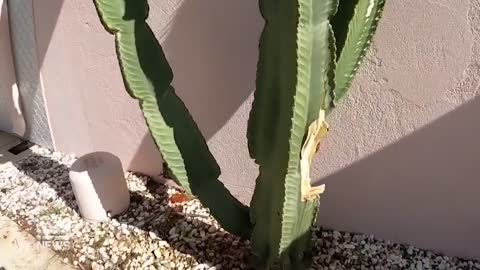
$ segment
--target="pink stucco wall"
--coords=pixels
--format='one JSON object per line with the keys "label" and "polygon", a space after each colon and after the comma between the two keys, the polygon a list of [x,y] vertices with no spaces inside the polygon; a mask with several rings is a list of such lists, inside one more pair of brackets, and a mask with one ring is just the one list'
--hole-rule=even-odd
{"label": "pink stucco wall", "polygon": [[[480,6],[477,0],[404,1],[388,1],[384,18],[366,62],[354,84],[350,95],[330,117],[332,131],[315,162],[315,180],[327,184],[327,190],[322,200],[320,222],[327,227],[369,233],[391,240],[409,243],[454,255],[480,258],[479,213],[480,197],[474,192],[480,189],[480,145],[477,140],[480,135],[480,123],[475,116],[480,114],[479,86],[480,46]],[[258,13],[256,1],[219,0],[189,1],[166,0],[152,2],[150,23],[161,40],[175,73],[174,86],[193,114],[223,170],[221,178],[235,195],[248,202],[253,188],[257,170],[248,155],[245,132],[254,86],[258,39],[263,23]],[[59,150],[81,154],[100,150],[109,151],[121,157],[126,168],[152,174],[161,170],[161,160],[148,134],[138,106],[125,92],[115,57],[113,38],[104,31],[90,1],[46,1],[34,0],[35,24],[43,83],[55,145]]]}
{"label": "pink stucco wall", "polygon": [[147,131],[137,103],[128,96],[124,88],[116,60],[112,36],[107,34],[99,23],[98,17],[91,1],[69,1],[55,0],[49,1],[33,0],[38,56],[41,65],[41,76],[47,102],[52,134],[57,149],[66,152],[81,155],[94,151],[109,151],[120,157],[126,168],[151,174],[159,173],[161,166],[160,156],[153,146],[151,138],[146,135]]}

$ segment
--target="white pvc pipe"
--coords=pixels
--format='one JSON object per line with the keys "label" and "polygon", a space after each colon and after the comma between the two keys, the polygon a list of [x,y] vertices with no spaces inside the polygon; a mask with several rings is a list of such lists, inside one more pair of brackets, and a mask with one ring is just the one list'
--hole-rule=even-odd
{"label": "white pvc pipe", "polygon": [[112,216],[120,214],[128,208],[130,200],[129,192],[124,175],[124,173],[120,159],[112,154],[105,152],[94,152],[81,157],[72,165],[69,175],[73,190],[81,215],[86,219],[93,221],[103,221],[108,219],[109,214]]}

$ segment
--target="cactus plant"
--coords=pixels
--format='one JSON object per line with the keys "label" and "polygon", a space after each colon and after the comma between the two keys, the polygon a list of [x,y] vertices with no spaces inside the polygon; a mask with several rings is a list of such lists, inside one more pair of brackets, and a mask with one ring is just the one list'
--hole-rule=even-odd
{"label": "cactus plant", "polygon": [[259,0],[260,10],[266,25],[261,36],[255,95],[247,130],[248,144],[250,155],[259,166],[259,172],[250,209],[232,196],[219,180],[220,170],[197,126],[171,85],[173,74],[160,45],[146,21],[149,11],[147,0],[94,0],[100,18],[108,32],[114,34],[118,58],[126,88],[132,97],[138,100],[153,138],[174,176],[187,192],[198,198],[227,231],[252,240],[252,250],[257,268],[305,269],[309,263],[309,247],[310,231],[318,210],[319,198],[325,187],[312,187],[310,183],[310,165],[319,145],[328,132],[329,127],[325,117],[345,94],[373,36],[386,0]]}

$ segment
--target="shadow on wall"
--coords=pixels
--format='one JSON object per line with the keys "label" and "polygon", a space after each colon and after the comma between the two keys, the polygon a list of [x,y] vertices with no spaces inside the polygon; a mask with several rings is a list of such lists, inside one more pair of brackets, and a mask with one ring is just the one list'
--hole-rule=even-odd
{"label": "shadow on wall", "polygon": [[39,67],[43,65],[44,60],[54,31],[64,2],[66,0],[49,0],[48,5],[42,0],[23,0],[26,1],[31,1],[36,14],[49,14],[49,16],[45,16],[42,20],[42,25],[35,25],[35,33],[42,37],[36,39],[37,51],[37,55]]}
{"label": "shadow on wall", "polygon": [[23,136],[25,132],[25,123],[20,106],[20,102],[15,73],[12,54],[12,50],[10,42],[10,34],[9,27],[8,12],[6,0],[0,0],[0,58],[2,62],[0,66],[0,131],[5,131],[10,133],[14,133],[20,136]]}
{"label": "shadow on wall", "polygon": [[[219,130],[224,126],[239,107],[244,103],[255,88],[256,67],[258,54],[258,41],[262,26],[261,18],[258,12],[258,5],[256,1],[210,0],[206,1],[184,1],[180,6],[171,24],[169,32],[162,44],[168,59],[174,72],[174,79],[173,84],[177,93],[185,103],[207,141]],[[151,149],[156,147],[148,132],[144,137],[128,169],[140,171],[145,167],[144,162],[150,160],[144,153],[151,153]]]}
{"label": "shadow on wall", "polygon": [[[399,141],[337,173],[322,180],[328,189],[322,199],[320,217],[322,225],[340,230],[365,232],[394,241],[405,241],[423,248],[431,249],[448,246],[448,250],[438,250],[453,255],[480,259],[480,235],[477,230],[480,226],[480,217],[479,213],[480,197],[477,193],[480,189],[480,145],[478,141],[480,134],[480,123],[477,118],[480,113],[480,97],[477,98]],[[398,234],[393,233],[392,227],[399,227]]]}

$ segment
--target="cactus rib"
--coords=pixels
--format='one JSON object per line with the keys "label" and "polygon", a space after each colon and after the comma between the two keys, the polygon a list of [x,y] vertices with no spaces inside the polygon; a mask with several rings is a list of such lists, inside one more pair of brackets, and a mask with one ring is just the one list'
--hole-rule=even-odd
{"label": "cactus rib", "polygon": [[[356,5],[352,5],[352,1],[345,1],[341,2],[342,13],[339,12],[333,21],[334,32],[339,36],[337,44],[339,57],[337,62],[336,77],[335,102],[344,97],[350,86],[356,72],[370,45],[371,40],[376,30],[384,8],[385,0],[355,0]],[[350,22],[348,26],[348,31],[345,31],[345,22]]]}

